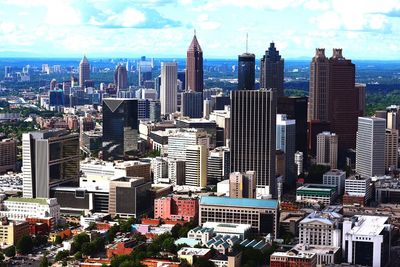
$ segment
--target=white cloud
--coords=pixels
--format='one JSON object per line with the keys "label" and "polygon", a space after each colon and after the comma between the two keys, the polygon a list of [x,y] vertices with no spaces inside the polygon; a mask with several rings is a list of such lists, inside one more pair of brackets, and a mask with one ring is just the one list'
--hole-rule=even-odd
{"label": "white cloud", "polygon": [[203,30],[215,30],[221,27],[221,23],[214,21],[209,20],[209,15],[204,13],[199,15],[194,23],[195,28],[197,28]]}
{"label": "white cloud", "polygon": [[105,25],[108,27],[123,27],[127,28],[134,27],[146,21],[146,17],[144,13],[140,11],[130,7],[127,7],[122,13],[118,14],[113,12],[109,10],[106,13],[109,15],[104,21],[100,21],[96,20],[96,18],[92,16],[89,21],[89,24],[96,26],[101,26]]}

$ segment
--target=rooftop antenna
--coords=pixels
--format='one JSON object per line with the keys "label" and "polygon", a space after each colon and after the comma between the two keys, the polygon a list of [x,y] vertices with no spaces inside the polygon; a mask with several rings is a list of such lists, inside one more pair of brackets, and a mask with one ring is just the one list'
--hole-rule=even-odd
{"label": "rooftop antenna", "polygon": [[194,29],[194,36],[196,36],[196,29]]}
{"label": "rooftop antenna", "polygon": [[246,33],[246,53],[248,53],[248,33]]}

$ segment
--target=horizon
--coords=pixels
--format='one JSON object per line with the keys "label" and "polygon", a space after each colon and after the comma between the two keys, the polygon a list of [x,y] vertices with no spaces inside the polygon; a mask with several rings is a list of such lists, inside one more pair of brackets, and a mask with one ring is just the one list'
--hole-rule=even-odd
{"label": "horizon", "polygon": [[376,1],[372,0],[336,1],[302,0],[269,1],[257,0],[223,0],[219,1],[163,0],[135,1],[73,0],[58,1],[44,0],[2,0],[0,27],[0,58],[15,57],[28,57],[51,58],[74,58],[86,54],[95,58],[111,58],[126,57],[130,55],[145,55],[162,58],[184,58],[195,29],[206,58],[216,58],[227,59],[234,58],[246,50],[246,34],[249,35],[249,51],[260,57],[267,48],[270,42],[274,41],[283,58],[287,59],[312,58],[316,47],[326,47],[328,57],[333,47],[341,47],[346,58],[357,60],[400,60],[400,5],[395,1],[390,0]]}

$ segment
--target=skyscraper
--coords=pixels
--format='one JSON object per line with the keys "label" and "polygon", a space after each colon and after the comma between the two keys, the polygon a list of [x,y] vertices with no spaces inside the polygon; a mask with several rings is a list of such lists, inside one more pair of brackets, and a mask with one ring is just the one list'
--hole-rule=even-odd
{"label": "skyscraper", "polygon": [[312,60],[310,64],[310,72],[309,93],[308,116],[308,121],[318,120],[321,121],[328,121],[329,99],[329,71],[330,71],[328,58],[325,55],[325,49],[321,48],[317,48],[315,55]]}
{"label": "skyscraper", "polygon": [[390,170],[388,171],[396,170],[398,165],[398,140],[399,134],[397,129],[386,129],[385,140],[385,170]]}
{"label": "skyscraper", "polygon": [[116,87],[117,90],[126,89],[128,88],[128,82],[127,71],[125,66],[119,64],[116,69],[114,75],[114,83]]}
{"label": "skyscraper", "polygon": [[255,89],[255,55],[247,52],[238,56],[238,85],[237,89],[240,90],[251,90]]}
{"label": "skyscraper", "polygon": [[189,47],[187,51],[186,69],[186,73],[185,90],[188,91],[203,92],[203,53],[199,43],[195,34]]}
{"label": "skyscraper", "polygon": [[189,91],[182,93],[182,107],[181,112],[182,110],[182,115],[185,116],[192,118],[202,118],[203,116],[203,93],[201,92]]}
{"label": "skyscraper", "polygon": [[108,98],[104,98],[103,103],[103,159],[107,160],[114,159],[124,159],[130,155],[134,155],[137,150],[138,136],[138,99]]}
{"label": "skyscraper", "polygon": [[288,118],[286,114],[277,114],[276,125],[276,149],[284,152],[285,162],[285,183],[290,187],[295,187],[296,178],[295,165],[294,157],[296,149],[295,139],[296,133],[296,121]]}
{"label": "skyscraper", "polygon": [[357,143],[356,150],[356,171],[363,177],[371,177],[377,175],[385,175],[385,132],[386,123],[384,119],[372,117],[373,118],[365,117],[359,117],[358,120]]}
{"label": "skyscraper", "polygon": [[338,136],[334,133],[329,132],[325,131],[317,135],[317,150],[316,163],[320,165],[325,165],[329,166],[333,169],[337,169],[338,153]]}
{"label": "skyscraper", "polygon": [[275,195],[275,167],[276,135],[276,96],[273,90],[262,89],[260,90],[236,90],[231,92],[231,172],[238,172],[255,171],[256,175],[256,183],[258,194],[264,195],[269,194]]}
{"label": "skyscraper", "polygon": [[76,186],[78,182],[79,176],[80,151],[79,146],[79,134],[71,134],[66,130],[54,129],[27,133],[23,134],[22,140],[23,184],[23,197],[28,198],[50,198],[50,188],[60,185],[71,183]]}
{"label": "skyscraper", "polygon": [[191,145],[186,147],[185,180],[185,185],[200,187],[205,187],[207,184],[207,170],[208,148],[204,145]]}
{"label": "skyscraper", "polygon": [[90,80],[90,65],[88,60],[86,57],[86,55],[84,55],[84,56],[80,62],[79,67],[79,87],[80,85],[83,89],[85,81]]}
{"label": "skyscraper", "polygon": [[229,197],[232,198],[256,198],[256,183],[255,172],[253,171],[248,171],[244,173],[236,172],[231,173],[229,177]]}
{"label": "skyscraper", "polygon": [[276,89],[276,93],[278,97],[284,95],[284,60],[279,53],[279,51],[275,49],[275,44],[272,42],[270,46],[261,60],[260,80],[260,84],[261,88],[272,88]]}
{"label": "skyscraper", "polygon": [[161,114],[164,115],[173,113],[177,111],[177,62],[161,62],[161,81],[160,94],[161,110]]}
{"label": "skyscraper", "polygon": [[148,61],[145,56],[142,56],[139,62],[138,63],[138,85],[140,86],[144,86],[144,82],[148,80],[152,80],[152,70],[153,66],[152,61]]}

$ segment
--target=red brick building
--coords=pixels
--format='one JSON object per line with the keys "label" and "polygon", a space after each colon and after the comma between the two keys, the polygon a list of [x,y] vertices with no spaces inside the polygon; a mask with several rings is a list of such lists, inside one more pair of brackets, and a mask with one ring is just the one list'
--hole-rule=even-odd
{"label": "red brick building", "polygon": [[129,254],[137,247],[143,244],[144,243],[139,243],[138,241],[134,240],[127,240],[125,241],[118,241],[114,243],[107,246],[106,247],[106,254],[107,258],[111,259],[114,255],[125,255]]}
{"label": "red brick building", "polygon": [[42,234],[48,234],[49,232],[54,230],[56,223],[55,218],[51,217],[47,217],[49,218],[27,218],[26,220],[29,224],[29,231],[31,235]]}
{"label": "red brick building", "polygon": [[167,267],[180,267],[181,265],[181,263],[179,262],[174,262],[167,260],[155,259],[151,258],[147,258],[143,260],[142,259],[141,263],[143,266],[150,267],[169,266]]}
{"label": "red brick building", "polygon": [[199,204],[198,199],[191,198],[169,197],[162,197],[164,198],[155,199],[154,204],[154,218],[160,218],[164,220],[169,220],[167,219],[176,220],[183,220],[188,221],[193,220],[198,218]]}
{"label": "red brick building", "polygon": [[271,255],[270,260],[270,267],[316,267],[317,265],[317,257],[315,253],[308,253],[300,252],[296,250],[292,249],[292,250],[285,252],[276,252]]}

